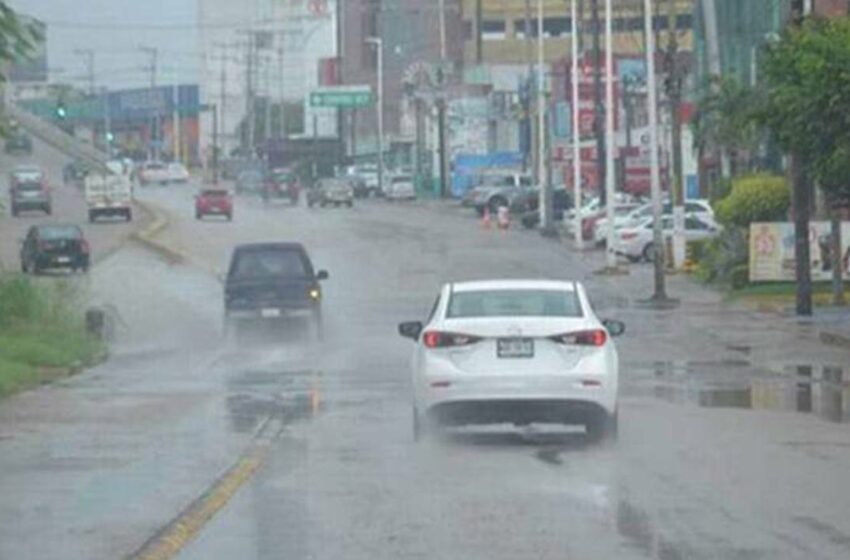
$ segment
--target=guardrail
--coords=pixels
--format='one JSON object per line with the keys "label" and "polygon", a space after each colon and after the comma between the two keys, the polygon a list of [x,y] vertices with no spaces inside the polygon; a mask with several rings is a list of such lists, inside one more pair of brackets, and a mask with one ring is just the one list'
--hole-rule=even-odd
{"label": "guardrail", "polygon": [[93,166],[97,167],[107,173],[111,171],[105,166],[109,158],[106,153],[99,150],[93,146],[82,143],[78,139],[56,126],[35,116],[12,103],[5,103],[4,108],[5,112],[8,117],[15,120],[32,135],[68,155],[82,160]]}

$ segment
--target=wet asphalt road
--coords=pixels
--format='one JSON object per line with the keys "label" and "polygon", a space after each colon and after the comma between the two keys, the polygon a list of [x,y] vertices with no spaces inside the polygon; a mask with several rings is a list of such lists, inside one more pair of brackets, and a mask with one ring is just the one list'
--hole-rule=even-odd
{"label": "wet asphalt road", "polygon": [[[119,219],[102,219],[94,224],[88,223],[87,210],[81,189],[73,185],[63,183],[63,167],[70,160],[67,156],[41,141],[33,139],[33,154],[19,154],[11,155],[0,152],[0,204],[3,208],[0,219],[0,267],[15,271],[19,266],[19,240],[24,238],[30,226],[45,223],[70,223],[80,225],[91,245],[92,255],[95,261],[102,259],[120,246],[135,229],[146,224],[149,218],[136,207],[133,222],[129,223]],[[50,217],[39,211],[21,213],[16,219],[9,214],[9,172],[17,166],[32,163],[37,164],[45,170],[52,195],[53,211]]]}
{"label": "wet asphalt road", "polygon": [[[850,506],[846,486],[850,463],[848,356],[820,345],[809,326],[722,304],[718,297],[673,278],[670,290],[685,301],[676,312],[649,312],[634,305],[650,292],[645,268],[618,279],[593,276],[599,255],[576,255],[531,233],[482,231],[464,212],[434,204],[396,205],[370,200],[350,210],[264,207],[257,200],[239,199],[234,223],[192,220],[191,187],[156,188],[141,194],[169,211],[173,225],[161,238],[192,255],[188,266],[170,266],[136,246],[120,252],[95,269],[87,287],[95,300],[115,305],[121,320],[111,362],[72,379],[0,404],[0,558],[125,558],[172,519],[250,447],[256,430],[271,417],[283,427],[259,470],[177,556],[186,559],[572,558],[745,559],[771,558],[842,559],[850,557]],[[416,445],[412,442],[408,361],[412,346],[394,333],[397,321],[423,318],[442,280],[494,277],[578,278],[586,282],[602,316],[625,319],[630,331],[619,343],[623,365],[620,438],[615,447],[588,446],[581,434],[544,429],[463,431]],[[297,331],[262,332],[236,345],[222,343],[220,273],[234,244],[262,240],[301,240],[309,247],[315,266],[331,271],[325,290],[327,338],[319,347],[301,340]]]}

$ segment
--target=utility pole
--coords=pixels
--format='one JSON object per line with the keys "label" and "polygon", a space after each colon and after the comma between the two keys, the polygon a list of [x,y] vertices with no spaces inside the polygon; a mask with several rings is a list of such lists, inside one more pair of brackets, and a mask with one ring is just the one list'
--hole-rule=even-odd
{"label": "utility pole", "polygon": [[580,98],[579,81],[580,77],[579,68],[579,36],[581,29],[578,17],[577,0],[571,0],[571,11],[572,29],[571,38],[572,53],[571,92],[573,159],[574,227],[575,242],[577,249],[581,250],[583,246],[583,236],[581,228],[582,186],[581,163],[581,140],[580,113],[579,106]]}
{"label": "utility pole", "polygon": [[594,72],[594,129],[596,141],[597,153],[596,161],[600,199],[603,206],[607,205],[606,190],[604,186],[606,182],[606,165],[604,123],[603,89],[602,85],[601,40],[601,26],[599,10],[599,0],[592,0],[593,42]]}
{"label": "utility pole", "polygon": [[217,185],[219,182],[219,127],[218,104],[213,104],[212,107],[213,135],[212,167],[213,169],[213,184]]}
{"label": "utility pole", "polygon": [[279,84],[279,103],[278,126],[279,131],[278,136],[282,141],[286,135],[285,126],[285,101],[284,60],[284,49],[282,45],[278,50]]}
{"label": "utility pole", "polygon": [[661,306],[670,303],[666,293],[664,262],[661,190],[658,144],[657,86],[655,68],[655,42],[654,37],[652,0],[644,0],[644,18],[645,48],[647,69],[648,113],[649,122],[651,183],[653,226],[654,293],[650,301],[656,305]]}
{"label": "utility pole", "polygon": [[545,58],[544,17],[544,0],[537,0],[537,43],[538,49],[537,72],[537,105],[538,127],[537,136],[538,182],[541,186],[539,204],[541,233],[545,235],[553,235],[550,184],[547,173],[546,132],[546,120],[547,106],[545,86],[545,73],[544,62]]}
{"label": "utility pole", "polygon": [[668,44],[666,56],[667,70],[666,91],[669,103],[671,129],[672,171],[672,180],[670,187],[673,209],[673,265],[676,270],[683,268],[686,255],[685,226],[684,189],[683,178],[681,104],[683,80],[682,72],[678,59],[678,46],[677,27],[678,13],[677,0],[668,0]]}
{"label": "utility pole", "polygon": [[[225,123],[227,104],[227,66],[228,62],[227,55],[228,49],[227,44],[223,44],[223,55],[221,63],[220,81],[219,88],[219,102],[214,111],[214,116],[216,120],[214,123],[214,132],[218,132],[219,126],[223,137],[226,133],[226,127]],[[218,149],[218,142],[214,140],[214,149]],[[219,106],[222,114],[218,115]],[[213,173],[218,173],[216,168]]]}
{"label": "utility pole", "polygon": [[483,36],[482,32],[483,16],[483,0],[476,0],[475,8],[476,34],[475,40],[476,42],[476,64],[480,66],[483,62]]}
{"label": "utility pole", "polygon": [[[796,295],[796,313],[800,316],[811,316],[813,312],[810,243],[810,236],[811,191],[808,179],[808,163],[800,154],[792,152],[789,156],[789,164],[793,193],[793,206],[795,233],[795,273],[797,286]],[[803,23],[806,13],[806,6],[803,0],[791,0],[789,25],[793,29],[799,28]]]}
{"label": "utility pole", "polygon": [[380,192],[384,192],[384,115],[383,92],[384,87],[383,80],[383,40],[379,37],[367,37],[366,42],[375,46],[377,51],[377,63],[378,115],[378,152],[377,157],[378,179],[378,187]]}
{"label": "utility pole", "polygon": [[158,55],[158,48],[142,46],[140,49],[149,55],[151,60],[149,68],[150,76],[150,99],[151,123],[149,157],[153,160],[159,160],[159,152],[157,143],[159,134],[159,100],[155,98]]}
{"label": "utility pole", "polygon": [[437,101],[438,133],[439,160],[440,192],[440,197],[445,198],[448,194],[448,158],[445,133],[446,115],[446,76],[445,76],[447,57],[446,21],[445,6],[445,0],[439,0],[440,54],[441,59],[438,74],[438,82],[439,92]]}
{"label": "utility pole", "polygon": [[177,71],[175,69],[174,78],[174,82],[172,86],[172,142],[173,158],[175,162],[181,162],[181,132],[179,106],[179,83]]}
{"label": "utility pole", "polygon": [[527,157],[523,158],[524,172],[526,166],[530,164],[533,175],[537,173],[535,140],[534,127],[532,116],[531,105],[532,85],[534,82],[534,72],[532,36],[531,11],[531,0],[525,0],[524,27],[525,49],[525,56],[528,69],[527,72],[527,85],[524,112],[524,116],[526,127],[524,134],[527,134]]}
{"label": "utility pole", "polygon": [[617,256],[613,250],[615,240],[614,215],[614,199],[616,178],[614,165],[615,153],[615,122],[614,118],[616,110],[614,103],[614,83],[615,79],[613,59],[613,25],[612,0],[605,0],[605,62],[606,82],[605,87],[606,107],[605,120],[606,124],[605,135],[606,140],[605,159],[605,190],[607,229],[607,239],[606,258],[608,271],[613,271],[617,266]]}
{"label": "utility pole", "polygon": [[86,59],[86,74],[87,78],[89,95],[94,96],[96,92],[95,79],[95,50],[88,48],[79,48],[72,51],[76,54],[82,56]]}
{"label": "utility pole", "polygon": [[253,30],[249,30],[246,48],[246,82],[245,86],[246,108],[246,120],[245,124],[246,136],[246,147],[252,160],[255,155],[254,139],[255,133],[254,97],[253,86],[254,60],[254,34]]}

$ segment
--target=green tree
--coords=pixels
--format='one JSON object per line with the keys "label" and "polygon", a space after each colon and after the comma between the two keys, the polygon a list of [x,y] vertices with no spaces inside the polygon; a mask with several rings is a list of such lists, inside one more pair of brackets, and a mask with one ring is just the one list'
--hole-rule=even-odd
{"label": "green tree", "polygon": [[[761,91],[744,85],[733,79],[727,78],[718,81],[707,95],[698,101],[695,115],[691,124],[694,140],[694,146],[701,156],[708,152],[719,152],[722,158],[728,158],[731,151],[754,151],[758,146],[762,136],[762,127],[755,117],[761,102]],[[727,170],[724,169],[724,178],[728,179]]]}
{"label": "green tree", "polygon": [[[782,148],[793,155],[800,177],[807,176],[823,188],[829,200],[835,200],[847,194],[850,177],[850,18],[810,19],[799,26],[787,30],[776,43],[769,47],[763,62],[763,74],[766,85],[766,95],[762,107],[757,116],[757,122],[767,125]],[[795,208],[796,213],[806,209]],[[835,267],[838,275],[841,267]],[[839,275],[837,286],[841,285]]]}
{"label": "green tree", "polygon": [[[40,32],[36,27],[24,24],[15,12],[4,2],[0,0],[0,84],[5,83],[7,79],[4,69],[8,67],[9,63],[22,59],[31,53],[34,43],[42,39]],[[0,135],[6,135],[8,131],[8,124],[5,118],[0,118]]]}

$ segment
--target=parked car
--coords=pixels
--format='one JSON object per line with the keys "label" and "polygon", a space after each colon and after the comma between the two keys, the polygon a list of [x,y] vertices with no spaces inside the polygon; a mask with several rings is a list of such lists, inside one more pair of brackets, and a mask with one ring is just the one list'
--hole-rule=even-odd
{"label": "parked car", "polygon": [[[654,218],[650,217],[645,219],[636,226],[625,227],[617,231],[614,248],[609,249],[633,262],[637,262],[641,260],[650,261],[654,260],[655,248],[653,229]],[[686,241],[709,239],[719,235],[720,227],[714,222],[692,215],[685,218],[685,237]],[[673,216],[667,215],[662,218],[662,229],[665,240],[671,238],[673,234]]]}
{"label": "parked car", "polygon": [[525,425],[540,423],[584,426],[589,439],[616,438],[618,413],[618,354],[612,338],[624,333],[625,325],[619,321],[601,320],[596,315],[583,286],[577,282],[525,280],[447,283],[441,290],[427,322],[413,321],[399,324],[399,334],[416,342],[412,363],[413,407],[413,434],[416,441],[433,427],[499,424]]}
{"label": "parked car", "polygon": [[165,163],[157,161],[146,161],[138,171],[138,177],[140,184],[144,186],[154,184],[166,185],[170,180],[171,176],[168,168]]}
{"label": "parked car", "polygon": [[233,252],[224,286],[224,318],[226,331],[231,332],[237,328],[242,320],[275,321],[305,318],[310,321],[317,337],[321,338],[322,328],[321,306],[322,292],[319,282],[328,279],[328,272],[321,270],[316,272],[304,246],[298,243],[258,243],[237,246]]}
{"label": "parked car", "polygon": [[22,272],[37,274],[47,269],[56,268],[66,268],[75,271],[87,272],[90,265],[90,247],[80,227],[73,225],[50,224],[32,226],[29,230],[21,245],[20,260]]}
{"label": "parked car", "polygon": [[[537,226],[540,220],[539,205],[539,189],[533,189],[525,198],[525,200],[520,207],[521,211],[521,222],[524,227],[529,228],[533,228]],[[552,201],[553,217],[554,221],[562,221],[565,213],[573,208],[573,203],[572,194],[564,188],[557,188],[552,191]],[[512,208],[512,212],[516,211]]]}
{"label": "parked car", "polygon": [[[615,232],[625,227],[634,226],[652,216],[652,203],[645,203],[624,214],[618,212],[615,216],[614,226]],[[684,202],[685,216],[694,216],[710,223],[715,221],[714,212],[708,200],[700,199],[691,199]],[[597,244],[603,244],[607,238],[607,218],[602,218],[595,223],[594,239]],[[671,216],[673,211],[672,202],[664,201],[661,212],[666,216]]]}
{"label": "parked car", "polygon": [[233,200],[229,191],[225,189],[210,188],[201,190],[195,197],[195,219],[200,220],[209,215],[223,216],[230,222],[233,218]]}
{"label": "parked car", "polygon": [[[349,175],[360,177],[365,185],[365,191],[367,196],[380,196],[379,182],[378,169],[376,164],[360,164],[351,167],[347,170]],[[386,179],[386,173],[384,178]]]}
{"label": "parked car", "polygon": [[344,205],[350,208],[353,207],[354,195],[352,188],[348,181],[336,178],[327,178],[319,180],[308,192],[307,199],[308,207],[318,206],[325,207],[329,205],[338,206]]}
{"label": "parked car", "polygon": [[518,200],[523,200],[527,198],[532,190],[532,179],[529,175],[516,172],[505,171],[501,172],[491,171],[480,176],[475,187],[468,193],[462,204],[474,207],[478,215],[483,215],[486,208],[492,213],[496,213],[499,207],[505,206],[510,207],[515,206]]}
{"label": "parked car", "polygon": [[389,200],[411,200],[416,198],[416,192],[413,177],[410,175],[392,175],[386,178],[384,196]]}
{"label": "parked car", "polygon": [[21,132],[14,132],[6,139],[4,149],[6,154],[31,154],[33,150],[33,145],[31,137],[25,133]]}
{"label": "parked car", "polygon": [[169,183],[186,183],[190,180],[190,175],[186,167],[181,162],[172,162],[167,165],[167,174]]}
{"label": "parked car", "polygon": [[294,170],[287,168],[276,168],[269,172],[265,179],[262,192],[263,199],[266,203],[275,200],[286,199],[292,206],[297,206],[300,196],[300,183],[297,175]]}
{"label": "parked car", "polygon": [[38,166],[21,166],[14,169],[10,174],[10,180],[9,195],[11,216],[18,216],[21,211],[30,211],[37,210],[42,211],[48,215],[52,214],[52,197],[44,172]]}
{"label": "parked car", "polygon": [[77,186],[82,186],[85,178],[91,169],[91,166],[87,163],[81,160],[73,160],[65,165],[63,168],[63,182],[66,184],[73,184]]}
{"label": "parked car", "polygon": [[359,175],[347,173],[340,176],[340,179],[348,181],[352,188],[355,198],[367,198],[372,194],[365,178]]}
{"label": "parked car", "polygon": [[256,169],[251,169],[249,170],[245,170],[239,173],[235,182],[235,190],[237,194],[249,193],[254,194],[259,194],[264,190],[265,178],[263,172]]}

